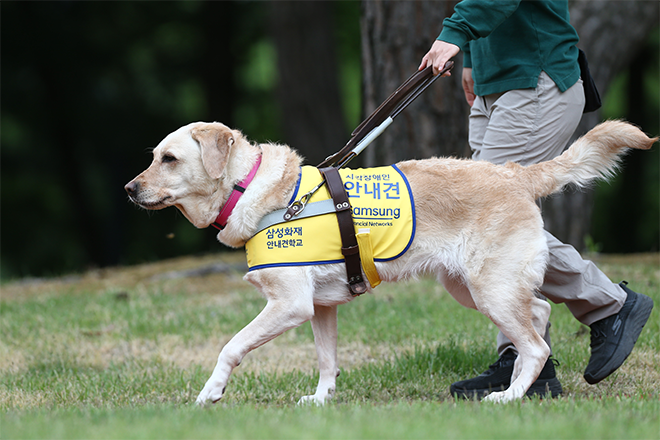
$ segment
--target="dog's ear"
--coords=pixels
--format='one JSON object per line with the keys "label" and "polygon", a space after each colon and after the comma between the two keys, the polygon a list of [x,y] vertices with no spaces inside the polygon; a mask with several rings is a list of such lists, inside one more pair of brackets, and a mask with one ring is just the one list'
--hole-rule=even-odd
{"label": "dog's ear", "polygon": [[212,179],[217,179],[221,177],[226,166],[234,139],[233,134],[228,128],[215,126],[211,124],[207,124],[191,129],[191,137],[200,144],[202,161],[205,169]]}

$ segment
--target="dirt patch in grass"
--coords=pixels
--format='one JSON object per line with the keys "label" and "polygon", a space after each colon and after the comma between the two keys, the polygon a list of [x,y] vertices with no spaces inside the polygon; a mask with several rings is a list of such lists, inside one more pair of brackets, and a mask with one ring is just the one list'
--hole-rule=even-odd
{"label": "dirt patch in grass", "polygon": [[[113,364],[120,364],[133,361],[166,363],[184,369],[200,366],[210,372],[214,367],[221,349],[229,341],[230,336],[212,338],[204,342],[190,343],[175,335],[166,335],[157,340],[134,339],[129,341],[108,339],[102,340],[81,339],[72,344],[51,344],[50,353],[65,353],[70,361],[80,365],[103,369]],[[235,373],[246,372],[280,373],[287,371],[297,371],[308,372],[318,368],[315,347],[313,341],[302,343],[289,340],[285,336],[272,341],[248,354]],[[393,359],[396,354],[406,351],[405,346],[398,349],[383,345],[366,345],[360,342],[352,342],[338,346],[338,361],[342,369],[351,369],[367,363],[380,362]],[[0,371],[7,373],[20,373],[39,361],[34,352],[4,346],[0,348]]]}
{"label": "dirt patch in grass", "polygon": [[[179,288],[183,284],[191,294],[199,292],[220,291],[222,286],[237,284],[248,284],[241,279],[247,269],[245,254],[239,251],[193,257],[181,257],[147,264],[125,267],[117,267],[91,270],[81,274],[74,274],[52,278],[27,278],[2,285],[2,299],[13,300],[46,293],[64,292],[73,293],[105,292],[112,291],[119,293],[147,285],[161,285]],[[221,262],[224,268],[213,270]]]}

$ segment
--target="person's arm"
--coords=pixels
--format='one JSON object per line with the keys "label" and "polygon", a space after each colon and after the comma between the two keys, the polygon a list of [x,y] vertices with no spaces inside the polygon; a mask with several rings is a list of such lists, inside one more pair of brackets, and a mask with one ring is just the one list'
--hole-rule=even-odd
{"label": "person's arm", "polygon": [[[427,54],[423,57],[420,65],[418,69],[421,71],[429,65],[433,65],[433,74],[437,75],[444,66],[447,61],[448,61],[460,52],[460,48],[456,45],[439,40],[436,40]],[[448,76],[452,74],[448,71],[443,75]]]}
{"label": "person's arm", "polygon": [[419,70],[423,70],[429,65],[433,66],[434,74],[438,73],[444,66],[447,61],[459,53],[461,48],[465,48],[469,41],[487,36],[504,21],[513,14],[520,4],[520,0],[463,0],[456,5],[452,16],[444,20],[442,32],[429,51],[422,59]]}

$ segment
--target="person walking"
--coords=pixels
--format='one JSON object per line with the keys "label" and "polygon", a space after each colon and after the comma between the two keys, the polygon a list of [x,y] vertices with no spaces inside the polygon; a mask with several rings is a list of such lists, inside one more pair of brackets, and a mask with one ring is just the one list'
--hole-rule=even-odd
{"label": "person walking", "polygon": [[[421,62],[419,70],[432,65],[436,75],[451,58],[462,50],[464,55],[462,83],[466,99],[471,108],[469,119],[469,142],[473,159],[500,164],[512,162],[528,165],[552,159],[562,153],[579,122],[585,106],[585,90],[578,61],[578,34],[569,21],[568,1],[463,0],[455,6],[453,15],[444,20],[441,33]],[[591,328],[591,355],[584,373],[585,380],[591,384],[598,383],[619,368],[631,352],[653,308],[653,301],[647,296],[629,289],[626,282],[615,284],[590,261],[584,260],[572,246],[563,243],[546,231],[549,253],[548,268],[538,296],[547,298],[556,303],[565,303],[577,320]],[[492,390],[508,389],[517,352],[510,340],[500,332],[497,337],[498,360],[479,376],[451,384],[450,391],[456,397],[481,398]],[[537,380],[526,394],[545,395],[548,391],[554,397],[562,393],[561,385],[556,376],[554,359],[549,358]],[[544,339],[551,346],[548,322]]]}

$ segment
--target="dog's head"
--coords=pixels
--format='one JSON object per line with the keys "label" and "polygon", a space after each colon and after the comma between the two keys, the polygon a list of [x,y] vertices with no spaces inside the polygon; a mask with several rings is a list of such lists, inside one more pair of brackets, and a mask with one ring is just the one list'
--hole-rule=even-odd
{"label": "dog's head", "polygon": [[132,201],[145,209],[156,210],[171,206],[179,208],[186,218],[197,227],[206,227],[214,221],[222,199],[222,194],[218,194],[233,146],[237,139],[242,138],[240,132],[230,129],[221,123],[206,123],[198,122],[182,127],[165,137],[153,151],[153,161],[149,167],[124,187]]}

